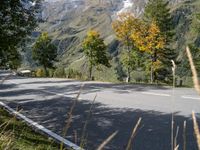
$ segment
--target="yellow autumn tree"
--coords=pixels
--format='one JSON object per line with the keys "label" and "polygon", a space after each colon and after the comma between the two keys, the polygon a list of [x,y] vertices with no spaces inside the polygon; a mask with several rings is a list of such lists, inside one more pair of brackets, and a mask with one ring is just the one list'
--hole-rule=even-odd
{"label": "yellow autumn tree", "polygon": [[140,24],[137,28],[137,30],[134,30],[134,31],[131,36],[131,38],[134,43],[138,49],[145,52],[149,54],[151,58],[151,82],[152,84],[155,78],[154,77],[156,69],[157,69],[162,66],[161,61],[157,62],[160,54],[163,53],[159,50],[162,50],[164,48],[165,44],[165,39],[162,35],[159,28],[156,24],[156,22],[152,22],[150,25],[143,23],[145,22],[140,22]]}
{"label": "yellow autumn tree", "polygon": [[[130,80],[130,74],[134,67],[134,57],[131,57],[134,55],[131,55],[133,50],[134,50],[134,44],[132,38],[131,40],[131,36],[138,26],[139,22],[139,19],[135,18],[133,14],[126,12],[128,13],[123,13],[119,14],[116,20],[112,22],[112,27],[115,32],[116,35],[119,41],[121,41],[124,46],[125,50],[126,51],[122,52],[122,58],[124,59],[121,59],[122,63],[126,69],[127,71],[127,82],[131,81]],[[123,58],[126,57],[125,59]]]}

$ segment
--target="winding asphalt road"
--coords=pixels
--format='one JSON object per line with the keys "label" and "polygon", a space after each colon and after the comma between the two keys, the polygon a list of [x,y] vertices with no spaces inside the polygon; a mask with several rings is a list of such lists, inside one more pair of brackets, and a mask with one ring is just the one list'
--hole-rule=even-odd
{"label": "winding asphalt road", "polygon": [[[2,84],[0,86],[0,100],[14,109],[18,107],[22,109],[21,113],[27,117],[44,126],[57,134],[62,135],[66,120],[69,110],[73,103],[74,99],[79,92],[82,84],[84,84],[77,104],[76,105],[73,115],[73,121],[66,138],[75,143],[79,144],[81,137],[83,128],[85,121],[88,120],[88,124],[86,132],[87,138],[86,149],[93,150],[105,139],[116,130],[119,131],[116,137],[109,144],[105,149],[110,150],[124,150],[132,130],[139,117],[141,117],[142,121],[135,137],[133,144],[133,149],[138,150],[170,150],[170,144],[171,112],[174,112],[175,116],[175,126],[174,131],[175,133],[178,126],[179,130],[177,140],[179,145],[179,149],[183,149],[183,122],[187,120],[186,136],[187,140],[186,145],[188,150],[197,150],[196,144],[192,127],[191,112],[195,111],[198,118],[200,111],[200,98],[193,89],[187,88],[177,88],[173,89],[169,87],[142,85],[115,84],[98,82],[85,82],[74,80],[61,79],[43,78],[26,78],[15,76],[13,75]],[[92,111],[92,116],[87,119],[92,102],[95,96],[97,95]],[[0,71],[0,79],[3,79],[10,72]]]}

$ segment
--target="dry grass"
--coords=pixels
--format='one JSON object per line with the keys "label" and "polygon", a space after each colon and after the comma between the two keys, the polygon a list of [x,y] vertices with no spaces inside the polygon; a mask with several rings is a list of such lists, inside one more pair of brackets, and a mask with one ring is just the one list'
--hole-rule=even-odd
{"label": "dry grass", "polygon": [[[186,49],[186,51],[190,65],[193,77],[193,81],[195,90],[197,91],[200,96],[200,86],[197,73],[196,68],[194,64],[192,55],[188,46]],[[198,125],[195,114],[196,113],[192,112],[193,126],[196,138],[197,145],[199,150],[200,150],[200,134]]]}
{"label": "dry grass", "polygon": [[97,93],[94,98],[90,107],[89,112],[87,116],[87,118],[84,125],[83,130],[81,137],[80,147],[83,148],[84,148],[85,144],[86,146],[87,137],[86,136],[87,126],[90,120],[92,113],[93,108],[97,95]]}
{"label": "dry grass", "polygon": [[[64,128],[63,132],[63,136],[64,138],[67,134],[68,130],[70,127],[72,120],[73,112],[79,98],[82,90],[84,86],[85,85],[81,85],[81,87],[78,94],[77,95],[74,101],[73,102],[72,107],[71,105],[70,110],[68,114],[67,115],[68,117],[66,121],[66,126]],[[60,150],[63,150],[63,140],[60,145]]]}
{"label": "dry grass", "polygon": [[185,120],[184,122],[183,129],[183,150],[186,150],[186,140],[187,142],[186,135],[186,129],[187,125]]}
{"label": "dry grass", "polygon": [[172,60],[171,59],[172,65],[173,79],[173,86],[172,87],[173,91],[172,96],[173,94],[171,102],[172,109],[171,116],[171,150],[174,150],[176,145],[176,139],[174,139],[174,97],[175,91],[174,92],[175,88],[176,73],[176,65],[174,61]]}
{"label": "dry grass", "polygon": [[193,81],[195,90],[199,93],[200,96],[200,86],[197,73],[193,60],[192,54],[191,53],[189,47],[188,48],[187,46],[186,51],[190,65],[193,77]]}
{"label": "dry grass", "polygon": [[177,144],[177,140],[179,131],[179,127],[178,125],[176,132],[176,134],[174,140],[174,150],[178,150],[179,145]]}
{"label": "dry grass", "polygon": [[192,112],[193,126],[196,138],[198,149],[199,150],[200,150],[200,134],[198,125],[195,114],[196,113]]}
{"label": "dry grass", "polygon": [[104,147],[117,135],[118,131],[115,131],[114,133],[110,135],[107,139],[102,142],[102,144],[100,144],[100,146],[96,149],[99,150],[103,150]]}
{"label": "dry grass", "polygon": [[130,137],[127,145],[126,150],[131,150],[132,146],[133,148],[132,142],[133,144],[133,140],[136,134],[136,132],[141,122],[142,118],[139,118],[139,119],[136,124],[134,128],[133,129],[132,133]]}

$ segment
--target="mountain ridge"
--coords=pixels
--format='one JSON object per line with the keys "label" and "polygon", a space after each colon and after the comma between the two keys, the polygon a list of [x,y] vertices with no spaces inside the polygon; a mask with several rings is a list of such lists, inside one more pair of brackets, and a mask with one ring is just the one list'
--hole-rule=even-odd
{"label": "mountain ridge", "polygon": [[[75,68],[79,70],[85,64],[85,60],[84,56],[82,52],[81,44],[86,35],[87,31],[90,29],[94,29],[100,32],[101,36],[104,38],[105,42],[108,46],[108,51],[112,57],[112,63],[115,64],[112,72],[115,74],[116,72],[116,63],[118,63],[118,55],[120,51],[120,44],[117,40],[111,26],[112,21],[116,19],[116,15],[120,12],[129,11],[133,12],[139,18],[143,13],[147,0],[100,0],[96,1],[86,0],[59,0],[55,2],[47,1],[44,2],[43,7],[42,17],[43,21],[39,24],[38,32],[42,32],[47,31],[52,38],[54,43],[58,46],[59,61],[56,66],[62,66],[68,68]],[[173,47],[176,49],[181,49],[186,44],[188,39],[181,35],[182,32],[186,36],[189,32],[190,24],[183,20],[184,19],[191,22],[191,15],[193,15],[194,4],[196,3],[195,0],[171,0],[170,3],[170,9],[172,10],[172,14],[175,26],[175,28],[177,31],[175,38],[175,43]],[[182,23],[187,25],[184,29]]]}

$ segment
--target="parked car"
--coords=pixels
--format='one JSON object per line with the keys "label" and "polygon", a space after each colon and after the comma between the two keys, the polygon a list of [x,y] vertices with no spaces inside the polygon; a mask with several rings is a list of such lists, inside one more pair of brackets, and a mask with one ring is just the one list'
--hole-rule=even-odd
{"label": "parked car", "polygon": [[20,70],[22,71],[18,71],[17,74],[17,75],[22,76],[31,76],[31,70]]}

